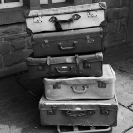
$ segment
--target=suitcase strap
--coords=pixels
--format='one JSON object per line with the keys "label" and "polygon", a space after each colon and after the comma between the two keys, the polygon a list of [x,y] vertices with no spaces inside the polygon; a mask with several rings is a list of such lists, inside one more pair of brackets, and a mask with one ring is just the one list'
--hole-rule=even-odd
{"label": "suitcase strap", "polygon": [[77,126],[71,126],[73,127],[73,131],[61,131],[61,126],[58,125],[57,128],[58,133],[111,133],[112,131],[112,127],[103,127],[105,128],[101,127],[101,129],[97,129],[96,127],[88,127],[91,129],[85,130],[79,130],[79,127]]}
{"label": "suitcase strap", "polygon": [[75,21],[73,20],[77,20],[81,18],[82,17],[78,14],[74,14],[70,19],[64,20],[58,20],[57,17],[53,16],[48,20],[53,23],[54,23],[54,25],[56,29],[56,31],[62,31],[63,30],[61,26],[61,23],[71,23]]}

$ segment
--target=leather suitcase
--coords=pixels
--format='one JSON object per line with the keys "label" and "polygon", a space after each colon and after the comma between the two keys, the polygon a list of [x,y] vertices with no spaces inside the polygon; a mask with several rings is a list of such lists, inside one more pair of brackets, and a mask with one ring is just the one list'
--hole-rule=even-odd
{"label": "leather suitcase", "polygon": [[88,126],[57,126],[57,129],[58,133],[111,133],[112,131],[112,127],[105,126],[99,127],[100,126],[96,127],[92,126],[94,127]]}
{"label": "leather suitcase", "polygon": [[110,65],[103,65],[103,76],[101,77],[84,77],[68,78],[54,79],[50,79],[44,78],[44,85],[45,97],[49,100],[58,100],[83,99],[110,99],[114,97],[115,93],[115,79],[116,81],[115,73]]}
{"label": "leather suitcase", "polygon": [[104,10],[106,9],[106,3],[104,2],[100,2],[98,3],[81,5],[56,8],[51,8],[47,9],[37,10],[30,11],[27,17],[26,22],[28,30],[26,31],[32,31],[29,33],[34,33],[50,31],[59,31],[66,30],[83,28],[92,27],[96,27],[101,25],[105,20],[105,14]]}
{"label": "leather suitcase", "polygon": [[99,52],[103,51],[104,47],[102,44],[102,35],[103,35],[101,26],[97,28],[92,28],[76,30],[65,31],[63,32],[46,33],[34,34],[33,37],[33,49],[34,57],[38,57],[53,56],[69,55],[80,54],[87,54]]}
{"label": "leather suitcase", "polygon": [[40,101],[39,104],[40,116],[42,125],[51,125],[70,126],[111,126],[109,127],[117,126],[117,119],[118,107],[118,103],[115,97],[113,99],[107,100],[77,100],[65,101],[67,100],[61,101],[52,101],[48,100],[43,96]]}
{"label": "leather suitcase", "polygon": [[102,76],[102,68],[103,56],[102,52],[100,52],[98,53],[89,55],[85,55],[79,56],[78,55],[72,56],[52,57],[42,58],[37,58],[29,57],[27,58],[27,62],[29,73],[29,75],[31,79],[42,78],[50,78],[55,77],[53,78],[66,77],[73,77],[77,76],[81,77],[88,76],[86,77],[93,76],[98,77]]}

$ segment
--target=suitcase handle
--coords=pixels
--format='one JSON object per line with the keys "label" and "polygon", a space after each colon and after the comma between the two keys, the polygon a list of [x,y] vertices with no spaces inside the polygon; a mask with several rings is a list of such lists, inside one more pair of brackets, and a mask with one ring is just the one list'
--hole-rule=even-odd
{"label": "suitcase handle", "polygon": [[[64,131],[62,132],[60,127],[58,124],[57,129],[58,133],[111,133],[112,131],[112,127],[108,127],[105,129],[94,129],[86,130],[82,130],[82,131],[78,129],[78,126],[73,126],[73,131]],[[91,128],[91,127],[90,126],[90,128]]]}
{"label": "suitcase handle", "polygon": [[74,14],[70,19],[64,20],[58,20],[57,17],[53,16],[49,19],[49,21],[54,23],[55,25],[56,31],[62,31],[62,27],[61,27],[60,23],[71,23],[75,20],[77,20],[81,18],[82,17],[78,14]]}
{"label": "suitcase handle", "polygon": [[87,115],[94,115],[95,114],[95,110],[87,110],[83,111],[79,110],[74,111],[68,110],[63,110],[62,112],[63,114],[68,116],[71,117],[79,117]]}
{"label": "suitcase handle", "polygon": [[80,90],[76,89],[79,87],[77,86],[71,86],[71,87],[75,93],[82,94],[80,93],[85,93],[89,87],[90,86],[84,86],[86,85],[82,86]]}
{"label": "suitcase handle", "polygon": [[72,117],[80,117],[86,115],[86,111],[74,111],[64,110],[61,112],[65,115]]}
{"label": "suitcase handle", "polygon": [[67,50],[74,50],[76,47],[76,43],[77,45],[78,41],[74,41],[73,43],[73,47],[62,47],[62,44],[64,43],[59,43],[58,45],[60,49],[64,51]]}
{"label": "suitcase handle", "polygon": [[[70,67],[69,68],[69,70],[61,70],[63,71],[59,70],[59,67],[57,67],[55,68],[58,73],[63,74],[70,73],[73,68],[72,66]],[[67,66],[66,67],[68,68]]]}

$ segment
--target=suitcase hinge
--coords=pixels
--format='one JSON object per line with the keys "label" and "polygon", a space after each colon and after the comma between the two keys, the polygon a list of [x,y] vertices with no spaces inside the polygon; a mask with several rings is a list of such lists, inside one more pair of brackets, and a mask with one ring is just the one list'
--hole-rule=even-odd
{"label": "suitcase hinge", "polygon": [[100,107],[100,114],[103,115],[109,115],[110,113],[110,112],[107,108],[103,106],[104,107]]}
{"label": "suitcase hinge", "polygon": [[57,106],[51,106],[51,110],[49,110],[47,111],[47,115],[56,115]]}
{"label": "suitcase hinge", "polygon": [[38,16],[33,18],[33,22],[36,23],[41,23],[42,21],[42,16],[40,12],[38,15]]}
{"label": "suitcase hinge", "polygon": [[88,34],[86,37],[87,43],[93,43],[95,41],[93,37],[92,39]]}
{"label": "suitcase hinge", "polygon": [[106,83],[105,83],[102,81],[97,81],[98,83],[98,87],[101,88],[106,88]]}

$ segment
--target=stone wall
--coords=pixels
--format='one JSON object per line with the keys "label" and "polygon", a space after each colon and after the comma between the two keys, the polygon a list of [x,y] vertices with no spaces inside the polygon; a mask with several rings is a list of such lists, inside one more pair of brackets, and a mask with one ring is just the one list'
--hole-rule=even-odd
{"label": "stone wall", "polygon": [[0,26],[0,77],[4,76],[9,74],[16,73],[22,70],[22,71],[27,69],[26,64],[25,66],[25,61],[26,57],[30,55],[32,53],[31,44],[31,40],[30,35],[29,37],[25,31],[26,27],[25,23],[16,23],[18,24],[4,25]]}
{"label": "stone wall", "polygon": [[[5,25],[1,25],[0,28],[0,77],[1,77],[15,73],[26,70],[27,68],[25,62],[26,57],[30,55],[32,52],[32,47],[31,40],[30,36],[27,35],[25,29],[27,28],[26,27],[25,23],[15,23],[17,24]],[[95,0],[96,2],[103,1],[107,3],[107,5],[108,9],[105,12],[106,15],[105,15],[107,22],[107,24],[103,29],[104,32],[103,43],[106,49],[110,48],[111,47],[121,45],[126,42],[127,36],[127,26],[128,22],[129,6],[130,0]],[[87,0],[80,0],[84,3],[88,3]],[[76,1],[79,2],[78,0]]]}

